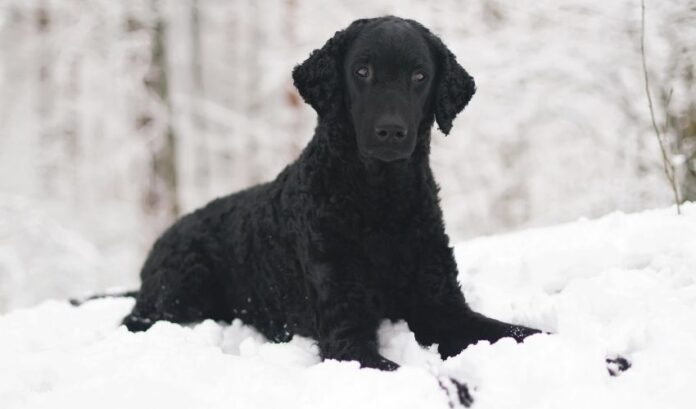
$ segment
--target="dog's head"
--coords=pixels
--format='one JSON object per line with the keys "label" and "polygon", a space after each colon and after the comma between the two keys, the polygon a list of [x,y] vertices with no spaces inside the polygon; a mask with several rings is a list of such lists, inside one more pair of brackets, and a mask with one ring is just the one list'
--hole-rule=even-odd
{"label": "dog's head", "polygon": [[295,85],[303,97],[317,112],[321,118],[346,111],[355,131],[357,147],[362,157],[387,162],[409,158],[413,152],[420,133],[427,131],[435,118],[441,131],[448,135],[456,116],[467,104],[475,92],[474,80],[458,63],[455,57],[439,38],[417,22],[393,17],[356,20],[346,29],[338,32],[320,49],[315,50],[308,59],[294,69],[293,74]]}

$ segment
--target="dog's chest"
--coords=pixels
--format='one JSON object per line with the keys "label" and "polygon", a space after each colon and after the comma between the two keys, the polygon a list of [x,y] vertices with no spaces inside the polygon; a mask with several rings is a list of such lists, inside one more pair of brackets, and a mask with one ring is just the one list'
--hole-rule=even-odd
{"label": "dog's chest", "polygon": [[407,235],[376,231],[364,236],[362,242],[362,253],[369,275],[372,279],[372,283],[380,293],[384,295],[386,299],[399,299],[404,297],[411,280],[418,268],[421,257],[419,247],[413,238]]}
{"label": "dog's chest", "polygon": [[417,261],[417,254],[414,254],[418,247],[409,235],[404,235],[378,231],[373,231],[362,236],[361,239],[363,252],[370,263],[380,267],[384,267],[389,266],[405,268],[414,268]]}
{"label": "dog's chest", "polygon": [[400,212],[395,209],[392,213],[386,212],[376,212],[361,215],[360,223],[355,232],[362,253],[373,272],[378,277],[382,277],[392,282],[396,279],[402,279],[410,275],[416,269],[420,259],[421,241],[419,237],[418,216],[412,212]]}

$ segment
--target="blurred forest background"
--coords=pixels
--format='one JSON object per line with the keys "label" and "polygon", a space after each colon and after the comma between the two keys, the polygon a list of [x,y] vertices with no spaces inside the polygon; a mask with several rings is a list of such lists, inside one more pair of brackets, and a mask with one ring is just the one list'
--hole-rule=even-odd
{"label": "blurred forest background", "polygon": [[[178,216],[214,198],[271,178],[297,156],[312,134],[316,116],[293,89],[290,73],[293,66],[356,18],[393,14],[417,19],[441,36],[476,80],[479,92],[457,120],[449,138],[435,131],[432,161],[441,192],[448,230],[453,240],[596,216],[617,210],[632,211],[672,204],[672,194],[663,172],[660,151],[651,124],[645,92],[640,49],[640,0],[524,0],[520,1],[484,0],[404,1],[366,0],[0,0],[0,311],[32,304],[44,298],[83,294],[113,286],[135,287],[141,262],[153,239]],[[646,54],[657,117],[685,199],[696,201],[696,0],[647,0]]]}

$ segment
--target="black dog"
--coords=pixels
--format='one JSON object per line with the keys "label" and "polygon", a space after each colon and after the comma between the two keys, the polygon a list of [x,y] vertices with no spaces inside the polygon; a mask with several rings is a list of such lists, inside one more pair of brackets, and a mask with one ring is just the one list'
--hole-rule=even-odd
{"label": "black dog", "polygon": [[142,283],[133,312],[123,320],[129,330],[146,330],[158,319],[181,323],[209,318],[227,321],[238,318],[260,330],[268,339],[282,343],[296,334],[317,339],[322,358],[359,361],[362,366],[391,370],[398,366],[377,353],[376,330],[382,319],[406,320],[420,344],[438,343],[441,357],[450,357],[477,340],[495,341],[509,335],[518,341],[538,331],[493,320],[469,310],[457,280],[457,267],[445,232],[435,183],[429,164],[430,130],[435,119],[443,133],[449,133],[454,117],[466,106],[475,91],[474,82],[439,39],[418,22],[392,17],[358,20],[339,32],[293,71],[294,83],[303,97],[320,115],[314,136],[299,158],[273,181],[216,200],[178,221],[157,240],[141,272]]}

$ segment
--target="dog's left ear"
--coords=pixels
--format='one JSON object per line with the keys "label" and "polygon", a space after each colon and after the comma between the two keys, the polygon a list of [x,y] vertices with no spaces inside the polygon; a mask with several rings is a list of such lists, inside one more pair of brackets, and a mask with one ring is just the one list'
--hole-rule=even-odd
{"label": "dog's left ear", "polygon": [[446,135],[451,131],[453,119],[465,108],[477,89],[474,80],[457,61],[455,56],[444,44],[440,39],[421,24],[411,20],[410,22],[418,27],[424,35],[432,50],[438,67],[438,77],[435,86],[434,106],[435,118],[441,131]]}
{"label": "dog's left ear", "polygon": [[307,60],[295,67],[292,74],[295,86],[305,101],[313,107],[321,118],[342,101],[341,95],[342,89],[341,68],[342,62],[347,46],[368,19],[355,20],[347,29],[336,32],[334,36],[326,42],[322,48],[314,50]]}

